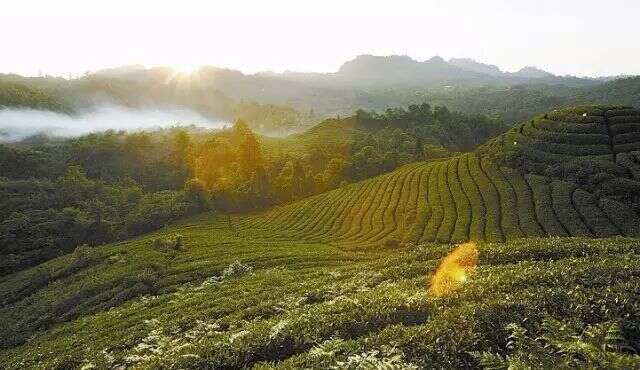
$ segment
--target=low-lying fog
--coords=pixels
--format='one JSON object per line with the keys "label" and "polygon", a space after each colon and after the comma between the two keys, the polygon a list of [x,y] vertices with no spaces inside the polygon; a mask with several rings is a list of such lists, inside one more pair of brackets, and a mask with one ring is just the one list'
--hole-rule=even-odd
{"label": "low-lying fog", "polygon": [[159,128],[163,127],[193,125],[209,128],[221,128],[229,123],[219,120],[211,120],[191,110],[183,108],[149,108],[135,109],[118,106],[109,105],[98,107],[90,111],[80,112],[73,116],[55,112],[26,109],[0,109],[0,141],[17,141],[33,135],[42,133],[52,136],[74,136],[111,129],[116,130],[135,130]]}

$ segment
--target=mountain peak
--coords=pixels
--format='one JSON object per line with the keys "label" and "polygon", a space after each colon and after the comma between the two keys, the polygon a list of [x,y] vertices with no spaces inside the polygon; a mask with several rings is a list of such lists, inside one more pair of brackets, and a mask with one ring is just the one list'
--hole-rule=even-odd
{"label": "mountain peak", "polygon": [[377,78],[395,75],[400,71],[414,69],[418,62],[405,55],[376,56],[375,55],[360,55],[353,59],[344,63],[339,69],[338,74],[354,78],[364,79]]}
{"label": "mountain peak", "polygon": [[555,77],[555,75],[553,74],[538,68],[534,66],[526,66],[518,71],[513,73],[514,76],[526,78],[544,78]]}
{"label": "mountain peak", "polygon": [[398,84],[422,84],[430,81],[451,80],[463,78],[467,77],[471,72],[463,70],[455,66],[451,65],[440,56],[435,56],[423,62],[417,61],[406,55],[377,56],[369,55],[360,55],[354,59],[343,64],[337,74],[342,78],[348,80],[352,79],[362,81],[369,83]]}
{"label": "mountain peak", "polygon": [[449,64],[441,57],[439,56],[434,56],[431,58],[424,62],[427,63]]}
{"label": "mountain peak", "polygon": [[489,64],[478,62],[473,59],[469,58],[452,58],[449,60],[449,64],[453,65],[466,70],[481,73],[496,76],[504,74],[497,66]]}

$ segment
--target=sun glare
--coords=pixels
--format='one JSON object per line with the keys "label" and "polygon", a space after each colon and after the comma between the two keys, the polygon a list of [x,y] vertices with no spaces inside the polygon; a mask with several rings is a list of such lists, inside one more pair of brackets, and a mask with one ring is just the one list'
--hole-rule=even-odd
{"label": "sun glare", "polygon": [[175,73],[180,75],[187,76],[192,74],[197,68],[197,66],[188,64],[176,64],[178,65],[174,65],[171,67]]}
{"label": "sun glare", "polygon": [[444,258],[438,267],[431,280],[429,292],[436,296],[443,296],[451,293],[456,290],[459,286],[467,281],[469,273],[475,270],[478,262],[478,251],[475,243],[469,242],[458,246]]}

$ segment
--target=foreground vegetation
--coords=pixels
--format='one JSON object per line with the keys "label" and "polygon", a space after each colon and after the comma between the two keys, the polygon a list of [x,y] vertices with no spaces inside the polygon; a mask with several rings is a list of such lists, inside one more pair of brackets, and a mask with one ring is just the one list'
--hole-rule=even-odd
{"label": "foreground vegetation", "polygon": [[125,364],[139,368],[300,368],[353,368],[386,364],[402,367],[473,367],[520,364],[536,367],[544,363],[567,367],[623,368],[638,367],[640,303],[640,250],[636,239],[528,238],[504,244],[479,244],[479,267],[458,291],[438,299],[427,292],[428,281],[439,261],[450,250],[448,245],[420,244],[412,247],[350,251],[302,240],[277,241],[272,237],[239,235],[223,216],[205,216],[183,222],[159,233],[114,245],[78,251],[0,280],[3,349],[1,365],[6,369],[107,367]]}

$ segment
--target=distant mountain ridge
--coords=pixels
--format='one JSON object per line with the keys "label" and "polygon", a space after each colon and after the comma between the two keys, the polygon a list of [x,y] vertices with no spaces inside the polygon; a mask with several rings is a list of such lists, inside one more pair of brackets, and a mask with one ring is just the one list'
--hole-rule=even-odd
{"label": "distant mountain ridge", "polygon": [[515,72],[504,72],[498,67],[494,65],[478,62],[470,58],[451,58],[448,63],[465,70],[481,73],[493,76],[512,77],[518,77],[528,79],[542,79],[547,78],[552,79],[559,76],[534,66],[526,66]]}
{"label": "distant mountain ridge", "polygon": [[[264,111],[277,111],[277,117],[269,120],[269,125],[277,120],[277,127],[294,127],[297,132],[313,121],[310,117],[324,118],[351,114],[358,109],[382,111],[390,107],[417,104],[427,101],[432,104],[444,105],[465,113],[501,114],[511,124],[529,116],[567,104],[613,103],[638,106],[640,94],[638,78],[586,78],[554,75],[537,67],[527,66],[516,72],[505,72],[495,65],[482,63],[470,58],[452,58],[447,61],[437,56],[424,61],[417,61],[406,55],[377,56],[373,55],[361,55],[344,63],[335,73],[313,73],[286,71],[281,73],[269,72],[246,74],[233,69],[204,66],[189,74],[180,74],[168,67],[123,66],[94,72],[71,80],[49,77],[23,77],[15,75],[0,75],[0,80],[18,83],[52,96],[74,109],[89,106],[96,100],[104,99],[130,107],[162,105],[185,106],[209,117],[231,120],[239,116],[253,120],[257,117],[274,116]],[[261,115],[241,115],[247,108],[243,102],[255,102],[268,106],[252,111],[266,113]]]}
{"label": "distant mountain ridge", "polygon": [[[451,78],[477,78],[481,75],[510,78],[514,77],[526,79],[557,78],[562,77],[534,66],[526,66],[515,72],[504,72],[497,65],[479,62],[471,58],[450,58],[448,61],[437,55],[425,61],[418,61],[406,55],[394,55],[380,56],[368,54],[363,54],[343,63],[337,72],[322,73],[318,72],[300,72],[289,70],[279,73],[268,71],[258,72],[254,74],[246,74],[237,70],[212,66],[202,66],[198,72],[214,73],[218,75],[230,75],[250,77],[298,79],[369,79],[390,79],[397,78],[401,81],[410,76],[419,81],[433,81]],[[162,70],[171,69],[167,67],[158,67],[148,68],[139,64],[132,64],[103,69],[95,71],[89,74],[107,77],[123,77],[149,70]],[[604,76],[593,79],[606,79],[625,76]],[[580,78],[588,81],[593,78]]]}
{"label": "distant mountain ridge", "polygon": [[516,72],[511,75],[526,78],[534,78],[532,79],[541,78],[549,78],[558,77],[553,74],[532,66],[528,66],[523,68]]}
{"label": "distant mountain ridge", "polygon": [[424,62],[419,62],[414,60],[407,56],[388,56],[382,57],[367,55],[361,55],[350,61],[344,63],[336,74],[341,79],[345,79],[355,81],[367,80],[381,82],[389,82],[394,84],[418,82],[423,83],[445,80],[450,80],[472,78],[481,78],[482,76],[476,72],[465,70],[450,64],[440,57],[436,56]]}
{"label": "distant mountain ridge", "polygon": [[449,63],[453,65],[466,70],[473,71],[486,74],[499,76],[503,74],[499,67],[496,66],[475,61],[474,59],[468,58],[450,58]]}
{"label": "distant mountain ridge", "polygon": [[334,73],[304,73],[289,71],[280,74],[276,73],[259,73],[255,75],[264,77],[297,81],[316,86],[350,86],[370,88],[396,86],[423,87],[429,88],[450,85],[479,86],[490,85],[506,86],[525,83],[549,82],[556,83],[567,83],[568,78],[571,84],[584,85],[591,83],[593,79],[585,79],[568,76],[562,77],[532,66],[527,66],[516,72],[502,72],[498,66],[478,62],[470,58],[451,58],[448,62],[438,55],[424,61],[417,61],[406,55],[377,56],[373,55],[360,55],[346,62]]}
{"label": "distant mountain ridge", "polygon": [[[332,73],[285,71],[281,73],[266,71],[253,74],[245,74],[237,70],[210,66],[201,67],[196,73],[200,76],[215,74],[217,79],[221,77],[230,78],[252,77],[256,78],[317,81],[347,81],[356,82],[366,80],[373,82],[392,81],[397,84],[409,81],[425,83],[446,80],[498,79],[502,78],[509,79],[516,83],[521,83],[531,79],[561,79],[565,77],[557,75],[534,66],[526,66],[515,72],[505,72],[495,65],[479,62],[471,58],[451,58],[447,61],[438,55],[424,61],[418,61],[406,55],[392,55],[382,56],[363,54],[343,63],[337,71]],[[169,71],[170,67],[162,67],[146,68],[142,65],[134,64],[99,70],[90,74],[105,77],[127,77],[147,71]],[[582,80],[591,81],[597,78],[580,78],[572,76],[565,76]],[[609,79],[612,77],[599,77],[596,79]]]}

